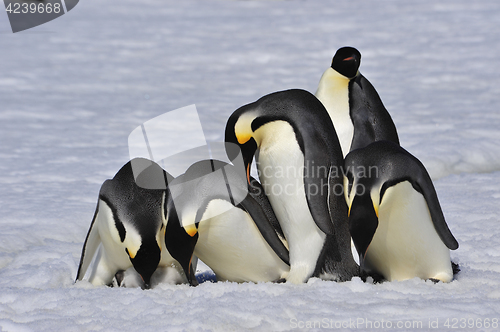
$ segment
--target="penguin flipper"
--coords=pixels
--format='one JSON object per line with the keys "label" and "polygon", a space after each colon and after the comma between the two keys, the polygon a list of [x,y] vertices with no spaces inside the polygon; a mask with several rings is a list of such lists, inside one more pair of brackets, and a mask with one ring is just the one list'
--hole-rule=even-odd
{"label": "penguin flipper", "polygon": [[99,201],[92,221],[83,247],[77,275],[75,282],[83,279],[90,264],[101,242],[100,236],[97,228],[96,221],[99,211]]}
{"label": "penguin flipper", "polygon": [[282,240],[282,241],[286,241],[285,235],[277,218],[268,197],[265,194],[264,188],[262,186],[254,177],[250,177],[251,183],[248,190],[252,196],[258,203],[261,207],[266,215],[271,225]]}
{"label": "penguin flipper", "polygon": [[335,231],[334,225],[337,222],[329,212],[333,210],[330,207],[331,202],[341,203],[339,199],[344,199],[343,195],[336,197],[331,197],[333,188],[338,183],[343,186],[343,178],[339,177],[337,178],[332,176],[332,164],[329,156],[325,155],[324,151],[319,147],[315,147],[309,146],[305,153],[304,182],[304,187],[307,203],[312,216],[316,224],[324,233],[332,235]]}
{"label": "penguin flipper", "polygon": [[283,243],[279,238],[276,231],[267,216],[262,207],[256,199],[249,193],[245,199],[238,204],[249,213],[260,232],[266,241],[269,245],[282,261],[289,265],[289,252]]}

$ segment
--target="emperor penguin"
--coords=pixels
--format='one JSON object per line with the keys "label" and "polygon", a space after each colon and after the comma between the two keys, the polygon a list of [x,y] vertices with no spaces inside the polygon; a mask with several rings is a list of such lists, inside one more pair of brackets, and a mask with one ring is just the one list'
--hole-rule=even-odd
{"label": "emperor penguin", "polygon": [[175,283],[188,282],[181,267],[169,254],[165,247],[164,239],[165,221],[164,203],[166,192],[166,186],[173,177],[152,161],[141,158],[135,158],[124,165],[111,180],[106,180],[101,187],[97,207],[83,247],[76,280],[82,280],[94,256],[98,250],[88,281],[94,285],[111,285],[116,274],[132,267],[141,276],[143,283],[142,288],[150,288],[151,277],[158,267],[170,269],[171,281]]}
{"label": "emperor penguin", "polygon": [[321,78],[315,95],[324,105],[330,116],[337,132],[344,157],[352,150],[363,147],[375,141],[386,140],[399,144],[399,138],[393,120],[384,106],[377,92],[370,82],[358,71],[361,59],[360,51],[352,47],[342,47],[335,53],[330,67],[326,69]]}
{"label": "emperor penguin", "polygon": [[170,254],[183,266],[188,277],[192,272],[189,265],[194,254],[213,270],[218,280],[225,280],[235,282],[271,282],[283,280],[289,272],[287,243],[269,202],[260,185],[255,179],[251,178],[251,187],[247,186],[244,167],[239,172],[235,166],[216,160],[202,160],[189,167],[185,173],[172,181],[169,186],[170,193],[167,205],[167,228],[165,234],[165,241]]}
{"label": "emperor penguin", "polygon": [[[225,141],[240,146],[249,184],[251,164],[255,154],[259,178],[288,242],[290,258],[290,271],[285,280],[292,283],[304,283],[311,277],[318,277],[340,281],[349,279],[358,273],[358,267],[353,258],[351,252],[347,218],[347,208],[343,195],[343,178],[340,170],[343,163],[343,157],[334,127],[324,107],[315,96],[305,90],[293,89],[269,94],[250,104],[240,107],[228,119],[225,132]],[[226,150],[230,159],[233,152]]]}
{"label": "emperor penguin", "polygon": [[458,243],[447,226],[434,186],[428,173],[421,162],[397,144],[387,141],[379,141],[349,153],[345,159],[346,175],[345,195],[349,208],[349,225],[352,238],[360,257],[361,272],[374,275],[390,281],[410,279],[416,277],[437,281],[450,282],[453,277],[453,270],[449,252],[458,248]]}

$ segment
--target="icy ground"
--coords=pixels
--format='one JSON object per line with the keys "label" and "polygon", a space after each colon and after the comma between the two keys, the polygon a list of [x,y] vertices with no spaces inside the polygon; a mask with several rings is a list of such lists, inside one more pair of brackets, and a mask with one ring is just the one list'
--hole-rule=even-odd
{"label": "icy ground", "polygon": [[[0,12],[0,294],[0,328],[4,331],[166,331],[313,330],[424,330],[438,326],[440,330],[498,330],[500,315],[500,118],[500,2],[495,0],[323,1],[176,1],[86,0],[56,21],[13,35],[4,12]],[[431,172],[449,226],[461,245],[451,256],[462,268],[455,281],[439,285],[417,279],[372,285],[357,279],[342,284],[314,279],[304,285],[268,284],[204,283],[197,287],[162,285],[150,290],[94,287],[87,282],[74,283],[81,248],[92,217],[100,185],[128,160],[127,137],[134,128],[159,114],[196,103],[208,140],[221,140],[226,119],[233,110],[268,93],[289,88],[301,88],[314,92],[320,77],[337,48],[347,45],[356,46],[362,54],[361,72],[374,84],[397,125],[402,145],[419,158]]]}

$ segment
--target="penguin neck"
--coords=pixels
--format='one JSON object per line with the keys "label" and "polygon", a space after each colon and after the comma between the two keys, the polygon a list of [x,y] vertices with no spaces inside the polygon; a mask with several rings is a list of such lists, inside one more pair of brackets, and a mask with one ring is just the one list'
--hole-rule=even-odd
{"label": "penguin neck", "polygon": [[296,136],[291,125],[287,121],[283,120],[278,120],[270,122],[263,125],[253,132],[253,137],[256,142],[259,153],[265,152],[269,150],[273,153],[277,153],[281,147],[285,147],[287,142],[290,140],[296,141]]}
{"label": "penguin neck", "polygon": [[300,148],[294,131],[290,124],[285,121],[274,121],[262,126],[254,132],[254,137],[259,147],[257,162],[259,177],[265,192],[268,197],[289,245],[290,259],[290,272],[286,280],[293,283],[301,283],[306,281],[313,273],[326,236],[317,226],[310,212],[305,195],[303,174],[304,170],[304,155]]}
{"label": "penguin neck", "polygon": [[349,84],[351,80],[329,67],[324,73],[321,78],[315,95],[324,105],[333,123],[340,142],[344,158],[350,150],[350,146],[353,138],[354,128],[350,115],[349,98]]}

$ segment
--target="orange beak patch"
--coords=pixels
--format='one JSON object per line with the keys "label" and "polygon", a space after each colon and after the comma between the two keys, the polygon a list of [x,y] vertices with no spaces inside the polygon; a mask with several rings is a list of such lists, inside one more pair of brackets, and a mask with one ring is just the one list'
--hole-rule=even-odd
{"label": "orange beak patch", "polygon": [[246,172],[248,184],[251,185],[250,180],[250,168],[251,164],[249,164],[248,163]]}

